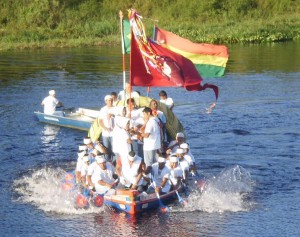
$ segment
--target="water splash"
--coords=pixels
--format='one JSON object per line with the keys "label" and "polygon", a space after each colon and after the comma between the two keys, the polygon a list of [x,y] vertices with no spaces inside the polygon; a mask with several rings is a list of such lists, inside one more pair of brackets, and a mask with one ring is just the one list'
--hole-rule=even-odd
{"label": "water splash", "polygon": [[237,165],[221,172],[217,177],[213,177],[206,180],[206,185],[205,189],[202,193],[197,190],[191,193],[187,200],[188,204],[184,209],[184,211],[195,211],[197,210],[210,213],[222,213],[227,211],[230,212],[248,211],[253,207],[254,203],[248,198],[251,193],[253,189],[254,183],[251,179],[250,173],[245,169],[238,165]]}
{"label": "water splash", "polygon": [[34,171],[30,174],[24,176],[19,179],[14,181],[13,187],[14,191],[20,195],[17,199],[17,201],[28,203],[32,204],[36,206],[40,209],[46,212],[53,212],[63,214],[80,214],[100,212],[104,211],[104,207],[95,207],[90,205],[88,209],[76,209],[74,203],[75,205],[75,200],[78,194],[77,190],[70,191],[64,190],[62,186],[62,181],[67,173],[63,169],[57,168],[42,168]]}

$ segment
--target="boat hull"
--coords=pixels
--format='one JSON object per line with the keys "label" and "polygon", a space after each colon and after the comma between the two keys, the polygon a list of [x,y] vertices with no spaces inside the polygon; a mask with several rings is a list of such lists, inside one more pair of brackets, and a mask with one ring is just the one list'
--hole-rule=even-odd
{"label": "boat hull", "polygon": [[50,115],[39,112],[34,112],[34,113],[38,120],[40,122],[66,127],[76,129],[87,131],[90,129],[91,125],[95,120],[95,114],[99,111],[93,110],[87,110],[91,114],[85,115],[82,111],[86,110],[86,109],[79,108],[79,109],[73,111],[69,111],[69,113],[65,113],[65,116]]}
{"label": "boat hull", "polygon": [[[104,203],[108,206],[118,210],[123,211],[129,214],[133,215],[147,211],[151,209],[155,209],[160,207],[160,203],[155,193],[144,196],[137,196],[138,192],[133,190],[128,190],[130,191],[118,191],[117,190],[116,195],[105,195],[104,198]],[[176,196],[176,192],[175,190],[160,196],[160,200],[165,203],[175,198]]]}

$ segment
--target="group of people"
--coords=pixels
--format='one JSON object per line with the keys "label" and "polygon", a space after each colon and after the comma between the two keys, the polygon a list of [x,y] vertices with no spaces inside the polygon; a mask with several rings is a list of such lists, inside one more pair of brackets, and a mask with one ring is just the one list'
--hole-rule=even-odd
{"label": "group of people", "polygon": [[[130,189],[150,193],[156,192],[160,194],[166,193],[173,189],[178,189],[182,184],[186,184],[188,176],[196,172],[195,160],[190,151],[188,143],[185,142],[185,135],[181,132],[177,133],[175,140],[168,142],[166,130],[166,125],[167,119],[163,112],[158,109],[158,102],[152,99],[149,106],[140,108],[137,105],[139,93],[132,91],[128,83],[125,90],[120,92],[118,95],[114,92],[104,97],[105,106],[101,107],[97,120],[98,124],[102,130],[102,139],[98,141],[94,142],[88,137],[84,137],[82,145],[79,145],[76,169],[76,182],[81,185],[102,194],[109,192],[114,192],[114,188],[119,189]],[[60,104],[55,97],[55,91],[52,90],[42,103],[45,111],[55,113],[54,105]],[[159,93],[161,103],[164,103],[172,110],[174,106],[173,100],[167,96],[165,90]],[[126,106],[117,106],[119,100],[126,101]]]}
{"label": "group of people", "polygon": [[[186,184],[189,175],[196,172],[195,160],[190,151],[189,146],[185,141],[185,137],[184,133],[180,132],[176,134],[176,139],[167,143],[165,127],[167,120],[166,116],[158,108],[158,102],[152,99],[148,107],[139,108],[136,103],[136,99],[139,93],[126,91],[117,95],[113,93],[104,97],[105,106],[101,107],[97,121],[102,130],[102,140],[94,142],[88,137],[84,138],[84,144],[79,146],[77,166],[76,167],[76,178],[77,182],[101,194],[112,192],[116,189],[130,189],[148,193],[158,192],[160,194],[166,193],[173,189],[178,189],[182,183]],[[118,98],[123,101],[126,100],[126,106],[114,106]],[[171,109],[175,104],[169,103]],[[166,97],[166,92],[161,94]]]}

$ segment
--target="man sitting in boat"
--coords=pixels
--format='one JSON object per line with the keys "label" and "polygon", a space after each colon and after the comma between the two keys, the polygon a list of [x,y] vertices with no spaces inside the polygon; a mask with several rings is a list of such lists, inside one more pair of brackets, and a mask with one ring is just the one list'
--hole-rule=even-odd
{"label": "man sitting in boat", "polygon": [[152,165],[152,179],[153,177],[152,183],[149,187],[147,191],[148,194],[156,192],[160,194],[168,193],[171,187],[169,180],[170,173],[170,169],[165,165],[166,163],[166,158],[160,156],[158,159],[158,161]]}
{"label": "man sitting in boat", "polygon": [[189,173],[189,163],[185,160],[184,155],[184,150],[181,148],[177,148],[176,152],[176,156],[178,157],[179,166],[181,169],[183,173],[182,183],[183,181],[183,183],[187,184],[188,177]]}
{"label": "man sitting in boat", "polygon": [[56,94],[55,90],[50,90],[49,92],[49,96],[45,97],[42,102],[41,105],[44,106],[44,113],[47,114],[51,115],[64,116],[63,112],[61,111],[56,111],[57,106],[58,107],[62,107],[63,106],[62,102],[61,102],[56,98]]}
{"label": "man sitting in boat", "polygon": [[87,154],[83,156],[82,161],[83,161],[82,164],[80,172],[81,182],[81,184],[85,187],[89,186],[88,185],[87,178],[88,167],[89,165],[89,160],[90,160],[88,155]]}
{"label": "man sitting in boat", "polygon": [[117,173],[120,179],[120,181],[117,188],[120,189],[126,189],[137,190],[141,192],[143,191],[142,182],[142,158],[136,155],[134,151],[130,151],[127,156],[123,157],[117,161],[116,172]]}
{"label": "man sitting in boat", "polygon": [[81,179],[81,170],[83,163],[83,158],[86,154],[87,156],[87,148],[85,144],[81,144],[83,145],[79,145],[79,150],[77,154],[78,156],[76,166],[75,172],[76,178],[76,183],[80,183]]}
{"label": "man sitting in boat", "polygon": [[188,162],[189,166],[189,169],[190,173],[195,175],[197,171],[196,170],[196,165],[194,157],[190,151],[189,146],[187,143],[183,143],[179,146],[184,150],[184,159]]}
{"label": "man sitting in boat", "polygon": [[176,139],[170,142],[167,148],[166,153],[169,155],[176,154],[176,149],[179,148],[182,143],[184,143],[185,136],[184,135],[182,132],[180,132],[176,134]]}
{"label": "man sitting in boat", "polygon": [[179,167],[178,162],[178,157],[175,155],[171,155],[173,156],[170,156],[168,161],[166,164],[169,169],[170,169],[170,175],[169,177],[170,183],[172,186],[172,190],[174,189],[178,189],[180,188],[183,175],[182,169]]}
{"label": "man sitting in boat", "polygon": [[[107,193],[108,190],[112,189],[115,185],[115,169],[111,163],[110,162],[106,162],[106,159],[102,156],[97,156],[96,159],[97,166],[96,167],[91,178],[92,181],[95,186],[95,189],[97,193],[102,194]],[[114,192],[115,191],[111,192],[114,193]]]}

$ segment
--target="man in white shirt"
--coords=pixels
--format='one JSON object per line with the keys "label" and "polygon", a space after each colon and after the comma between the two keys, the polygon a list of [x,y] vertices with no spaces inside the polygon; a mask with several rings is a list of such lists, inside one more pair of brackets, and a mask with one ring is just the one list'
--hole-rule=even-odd
{"label": "man in white shirt", "polygon": [[45,97],[41,104],[43,107],[44,105],[44,113],[47,114],[52,115],[63,116],[63,112],[61,111],[56,111],[56,107],[60,107],[64,105],[56,98],[56,94],[55,90],[50,90],[49,92],[49,96]]}
{"label": "man in white shirt", "polygon": [[174,106],[174,103],[172,98],[168,97],[166,92],[163,90],[159,92],[160,100],[160,102],[166,104],[169,109],[172,110]]}
{"label": "man in white shirt", "polygon": [[169,159],[167,164],[166,164],[170,170],[170,174],[169,179],[173,189],[177,189],[181,186],[181,182],[183,177],[183,173],[181,168],[179,166],[178,161],[178,157],[174,155],[172,155]]}
{"label": "man in white shirt", "polygon": [[98,122],[100,126],[102,129],[102,134],[103,144],[107,149],[108,154],[105,154],[105,158],[109,161],[113,161],[112,142],[113,131],[114,125],[114,113],[113,100],[111,96],[112,95],[106,95],[104,99],[104,100],[106,104],[105,106],[101,108],[98,118]]}
{"label": "man in white shirt", "polygon": [[105,193],[114,187],[116,183],[114,178],[115,170],[112,164],[108,162],[106,162],[105,158],[102,156],[97,156],[96,159],[97,166],[96,166],[91,178],[92,181],[95,185],[96,192],[100,194],[104,194]]}
{"label": "man in white shirt", "polygon": [[151,185],[149,187],[147,191],[147,193],[153,193],[154,191],[160,194],[166,193],[169,192],[169,191],[171,187],[169,180],[170,172],[169,168],[165,165],[166,161],[166,158],[162,157],[159,157],[157,162],[153,164],[152,165],[152,174],[153,181]]}
{"label": "man in white shirt", "polygon": [[143,176],[142,171],[142,158],[136,155],[134,151],[130,151],[127,156],[123,157],[120,158],[118,162],[116,168],[116,172],[120,178],[120,181],[117,188],[120,189],[126,189],[137,190],[141,192],[143,191],[143,187],[142,185],[143,181],[142,176]]}
{"label": "man in white shirt", "polygon": [[139,104],[139,94],[135,91],[131,91],[131,87],[129,83],[126,83],[125,86],[125,90],[120,91],[117,98],[118,100],[127,101],[127,99],[132,98],[135,100],[136,104]]}
{"label": "man in white shirt", "polygon": [[141,133],[141,137],[143,137],[144,144],[143,148],[144,152],[144,161],[146,165],[148,172],[152,171],[151,170],[151,165],[156,162],[156,154],[158,149],[161,149],[162,146],[161,141],[161,133],[160,122],[157,118],[152,115],[152,111],[149,107],[145,107],[143,111],[144,118],[145,122],[145,127],[144,132]]}
{"label": "man in white shirt", "polygon": [[184,143],[185,137],[184,133],[180,132],[176,134],[176,140],[171,141],[168,146],[166,152],[169,155],[176,154],[176,149],[179,148],[182,143]]}

